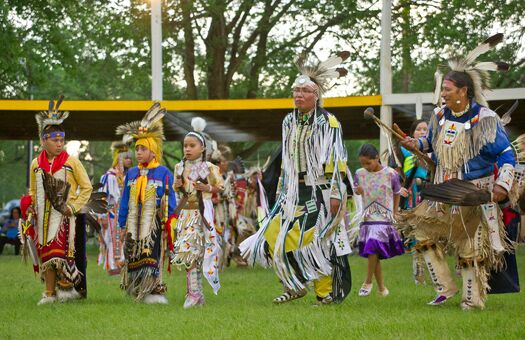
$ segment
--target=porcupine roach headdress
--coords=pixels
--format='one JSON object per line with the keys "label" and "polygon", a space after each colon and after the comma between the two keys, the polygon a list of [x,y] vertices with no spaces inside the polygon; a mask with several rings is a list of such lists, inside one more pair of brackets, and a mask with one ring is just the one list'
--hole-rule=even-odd
{"label": "porcupine roach headdress", "polygon": [[112,167],[115,167],[119,162],[119,158],[127,156],[131,157],[129,154],[129,145],[126,143],[122,141],[116,141],[111,144],[112,159],[113,159]]}
{"label": "porcupine roach headdress", "polygon": [[43,133],[46,127],[52,125],[61,125],[65,119],[69,116],[69,111],[59,112],[58,110],[65,96],[61,95],[55,104],[54,100],[52,98],[49,102],[48,111],[42,111],[36,114],[35,117],[38,127],[39,136],[44,139],[52,137],[50,133],[45,135]]}
{"label": "porcupine roach headdress", "polygon": [[166,108],[161,108],[160,103],[155,102],[151,108],[146,113],[144,117],[141,121],[136,121],[118,126],[116,130],[116,135],[123,135],[123,141],[128,142],[132,140],[137,144],[143,145],[155,153],[157,161],[160,163],[162,160],[162,146],[164,138],[163,126],[162,119],[166,112]]}
{"label": "porcupine roach headdress", "polygon": [[344,67],[337,67],[351,55],[348,51],[342,51],[322,62],[312,63],[307,60],[306,54],[301,53],[296,60],[295,63],[301,74],[296,79],[292,87],[302,87],[310,85],[315,89],[319,100],[325,92],[329,90],[329,79],[345,76],[349,73]]}
{"label": "porcupine roach headdress", "polygon": [[[483,94],[483,90],[490,89],[490,78],[489,71],[506,71],[510,68],[509,64],[502,62],[477,62],[476,58],[492,49],[498,44],[503,41],[503,34],[499,33],[490,37],[471,51],[464,57],[454,57],[448,60],[448,67],[452,71],[463,72],[467,74],[472,80],[474,87],[474,99],[481,105],[488,107],[488,104]],[[443,81],[444,75],[440,69],[448,68],[445,65],[438,65],[435,75],[435,89],[433,103],[438,106],[441,104],[440,99],[441,86]]]}

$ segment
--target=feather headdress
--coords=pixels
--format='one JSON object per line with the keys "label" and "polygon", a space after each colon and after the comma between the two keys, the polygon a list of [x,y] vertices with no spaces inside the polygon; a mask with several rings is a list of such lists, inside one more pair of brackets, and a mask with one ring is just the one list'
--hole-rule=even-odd
{"label": "feather headdress", "polygon": [[[502,62],[476,62],[478,57],[494,48],[495,46],[503,41],[503,34],[499,33],[490,37],[471,51],[464,57],[452,57],[448,62],[448,68],[453,71],[462,72],[466,73],[472,80],[474,88],[474,99],[481,105],[488,107],[488,104],[483,94],[483,90],[490,89],[490,78],[489,71],[508,71],[510,67],[509,64]],[[440,98],[441,86],[443,81],[444,75],[441,70],[447,66],[439,65],[435,73],[435,88],[433,102],[436,105],[440,105]]]}
{"label": "feather headdress", "polygon": [[158,149],[156,153],[157,159],[160,162],[162,158],[162,146],[164,138],[163,124],[162,119],[166,113],[166,109],[161,107],[160,102],[155,102],[147,112],[141,121],[135,121],[121,125],[116,128],[116,135],[123,135],[123,142],[128,143],[132,141],[137,141],[141,139],[151,138],[157,145]]}
{"label": "feather headdress", "polygon": [[215,149],[211,155],[211,159],[214,163],[218,163],[222,157],[227,160],[230,160],[232,156],[232,151],[230,147],[226,145],[222,144],[218,145],[216,151]]}
{"label": "feather headdress", "polygon": [[111,147],[110,146],[112,153],[121,153],[126,152],[130,149],[129,148],[128,144],[123,142],[124,141],[114,141],[116,142],[112,142]]}
{"label": "feather headdress", "polygon": [[132,154],[129,149],[129,144],[122,141],[116,141],[111,144],[111,148],[112,158],[113,160],[112,167],[114,167],[121,162],[119,161],[126,158],[132,158]]}
{"label": "feather headdress", "polygon": [[54,125],[61,125],[65,119],[70,115],[68,111],[59,112],[58,110],[65,96],[61,95],[57,101],[56,105],[53,99],[49,100],[48,110],[39,112],[35,115],[35,117],[38,127],[39,135],[42,136],[42,132],[47,126]]}
{"label": "feather headdress", "polygon": [[344,67],[336,67],[343,62],[350,56],[350,52],[346,51],[341,51],[324,61],[316,63],[309,62],[306,54],[301,53],[296,60],[295,63],[301,74],[294,82],[294,87],[306,86],[310,82],[314,83],[319,89],[319,98],[329,89],[329,83],[330,79],[345,76],[349,73]]}

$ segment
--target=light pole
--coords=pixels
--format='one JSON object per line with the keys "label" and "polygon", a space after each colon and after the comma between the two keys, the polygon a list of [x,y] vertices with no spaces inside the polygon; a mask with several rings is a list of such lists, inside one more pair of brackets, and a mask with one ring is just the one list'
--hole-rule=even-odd
{"label": "light pole", "polygon": [[162,31],[161,4],[161,0],[151,0],[150,4],[151,6],[151,36],[152,40],[151,45],[151,55],[152,77],[152,100],[162,101],[163,97],[163,88],[162,65]]}
{"label": "light pole", "polygon": [[[391,58],[391,16],[392,0],[382,0],[381,23],[381,36],[380,59],[380,93],[383,99],[385,95],[390,95],[392,92],[392,81]],[[392,107],[389,105],[382,105],[380,109],[380,119],[390,127],[392,124]],[[387,138],[384,133],[380,133],[380,154],[383,155],[385,150],[388,148],[388,143]]]}

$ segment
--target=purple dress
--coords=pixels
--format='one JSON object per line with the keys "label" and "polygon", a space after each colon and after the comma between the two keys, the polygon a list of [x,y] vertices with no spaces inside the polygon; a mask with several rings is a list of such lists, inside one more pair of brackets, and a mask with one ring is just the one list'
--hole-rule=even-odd
{"label": "purple dress", "polygon": [[392,223],[393,219],[393,208],[394,204],[393,195],[399,192],[401,188],[399,176],[396,171],[389,167],[384,167],[380,171],[374,172],[369,172],[363,168],[357,170],[355,176],[355,184],[360,186],[364,192],[362,195],[364,209],[361,216],[359,236],[359,255],[363,257],[367,257],[372,254],[377,254],[380,259],[385,259],[404,254],[403,244],[399,233]]}

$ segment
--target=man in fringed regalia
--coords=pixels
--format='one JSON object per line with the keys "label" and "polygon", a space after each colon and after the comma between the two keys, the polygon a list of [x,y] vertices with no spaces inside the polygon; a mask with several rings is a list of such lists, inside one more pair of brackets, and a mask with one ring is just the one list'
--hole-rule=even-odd
{"label": "man in fringed regalia", "polygon": [[109,275],[115,275],[119,274],[124,261],[124,254],[122,248],[122,241],[120,238],[120,232],[117,228],[117,223],[120,199],[126,173],[132,164],[132,155],[127,144],[120,141],[112,143],[111,148],[113,159],[111,168],[105,174],[101,176],[100,182],[102,186],[99,190],[107,194],[108,213],[100,216],[101,226],[99,264],[102,264]]}
{"label": "man in fringed regalia", "polygon": [[[444,77],[439,68],[436,74],[435,104],[439,104],[441,97],[445,105],[437,108],[431,118],[427,136],[416,140],[408,138],[402,143],[410,148],[433,153],[437,161],[434,183],[441,185],[437,191],[453,179],[468,181],[484,192],[492,193],[492,199],[477,203],[463,202],[460,196],[457,203],[447,204],[426,200],[405,216],[409,223],[416,226],[414,233],[418,243],[417,250],[422,253],[429,270],[437,295],[430,305],[442,304],[456,294],[458,290],[451,275],[440,240],[446,240],[448,245],[456,251],[463,281],[463,292],[461,304],[462,309],[484,308],[490,270],[504,266],[503,254],[510,246],[505,236],[501,212],[497,203],[506,199],[513,185],[515,157],[506,133],[499,118],[494,111],[490,110],[482,93],[483,89],[488,88],[488,71],[505,70],[509,67],[506,63],[476,62],[477,57],[502,41],[503,36],[497,33],[462,58],[454,58],[449,61],[450,71]],[[451,192],[461,190],[459,183],[454,188],[448,187],[450,200],[467,193]],[[498,168],[498,176],[494,180],[493,171],[494,163]],[[427,190],[427,198],[434,194],[430,186]]]}
{"label": "man in fringed regalia", "polygon": [[[41,112],[36,115],[41,143],[43,149],[39,156],[32,161],[30,173],[30,194],[31,198],[30,209],[34,223],[32,231],[28,233],[28,223],[23,229],[24,233],[32,236],[31,244],[36,244],[36,249],[30,249],[34,256],[37,250],[42,276],[46,289],[38,305],[52,303],[58,300],[62,301],[81,298],[86,295],[85,274],[85,253],[76,254],[84,249],[74,249],[79,247],[84,248],[85,238],[79,239],[79,234],[85,235],[84,218],[75,218],[83,206],[88,202],[92,189],[88,176],[81,162],[75,157],[71,156],[64,150],[65,142],[65,131],[61,124],[68,116],[70,112],[58,112],[59,107],[63,99],[62,95],[55,105],[54,100],[50,101],[48,111]],[[82,262],[78,267],[75,257]]]}
{"label": "man in fringed regalia", "polygon": [[247,182],[243,208],[240,213],[239,219],[242,219],[238,223],[242,223],[245,226],[237,228],[244,233],[241,241],[257,231],[259,228],[259,222],[269,213],[268,208],[268,202],[263,184],[262,183],[262,177],[263,173],[261,168],[258,165],[249,169],[245,174],[246,182]]}
{"label": "man in fringed regalia", "polygon": [[167,218],[173,214],[176,202],[175,193],[173,189],[174,177],[170,170],[164,166],[160,165],[162,159],[163,129],[162,119],[166,111],[156,102],[149,110],[142,120],[122,125],[117,128],[117,134],[132,138],[135,142],[135,155],[139,165],[128,170],[124,180],[124,187],[119,209],[118,224],[126,233],[124,244],[125,266],[122,270],[122,280],[121,287],[138,301],[150,304],[168,304],[165,294],[167,288],[162,278],[163,261],[167,245],[166,240],[169,235],[163,235],[165,225],[169,225]]}
{"label": "man in fringed regalia", "polygon": [[349,291],[350,285],[350,270],[346,256],[350,251],[348,243],[334,241],[335,237],[346,236],[346,231],[339,229],[339,223],[344,213],[346,204],[347,188],[343,181],[346,171],[347,154],[343,141],[341,127],[336,117],[322,108],[321,96],[327,89],[329,79],[348,73],[344,68],[335,68],[349,56],[348,52],[343,52],[315,65],[306,65],[304,56],[300,57],[297,62],[301,75],[294,81],[293,94],[296,109],[285,117],[282,128],[282,167],[276,203],[262,222],[260,230],[241,244],[242,255],[253,265],[256,260],[264,266],[272,266],[284,286],[284,293],[275,299],[273,303],[282,303],[306,296],[308,281],[314,281],[314,289],[317,296],[316,304],[327,304],[333,301],[342,301]]}

